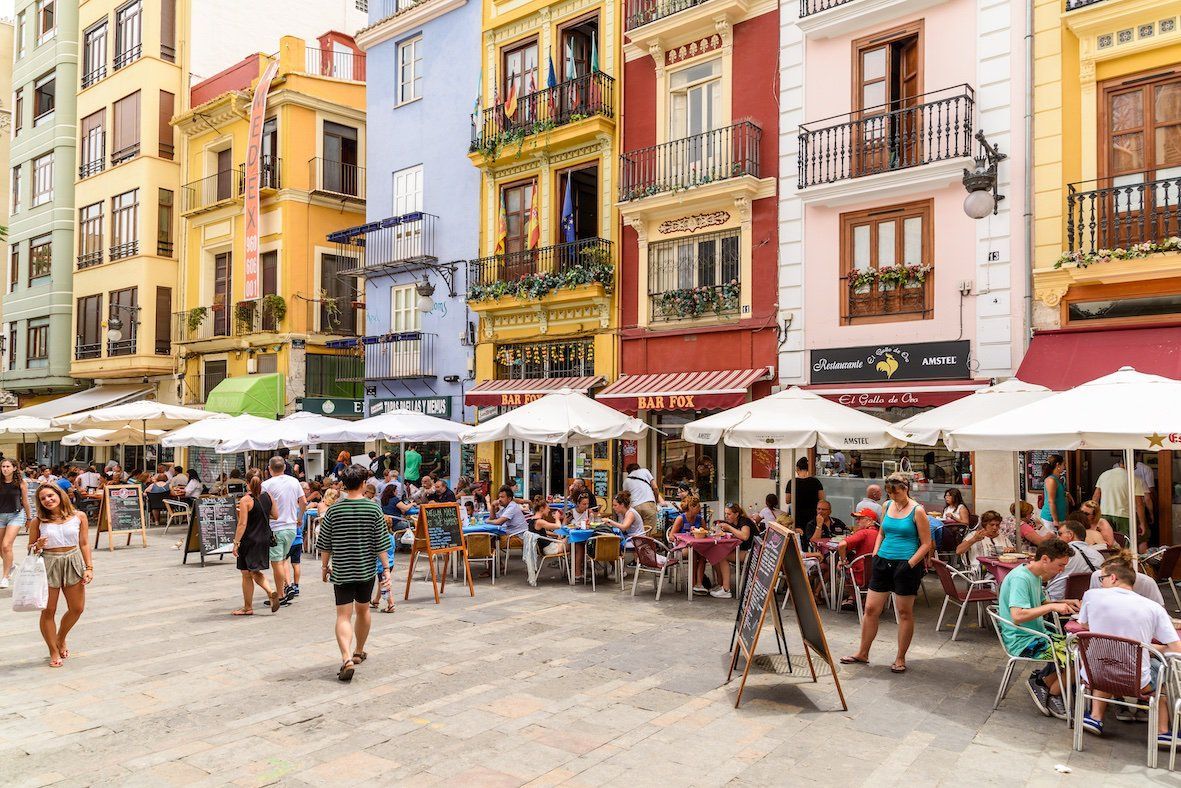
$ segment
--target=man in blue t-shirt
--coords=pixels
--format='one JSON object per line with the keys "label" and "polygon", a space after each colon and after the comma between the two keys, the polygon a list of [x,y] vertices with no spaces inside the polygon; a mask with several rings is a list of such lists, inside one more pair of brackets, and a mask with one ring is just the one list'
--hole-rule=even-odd
{"label": "man in blue t-shirt", "polygon": [[1057,537],[1050,537],[1037,546],[1034,560],[1008,573],[1002,583],[998,597],[998,612],[1001,618],[1024,629],[1002,625],[1001,634],[1006,650],[1010,655],[1048,661],[1047,665],[1031,674],[1028,680],[1028,689],[1037,708],[1045,715],[1066,719],[1066,711],[1055,667],[1064,668],[1066,650],[1063,635],[1047,632],[1042,617],[1054,613],[1067,617],[1080,609],[1078,599],[1047,603],[1043,585],[1063,570],[1073,553],[1071,547]]}

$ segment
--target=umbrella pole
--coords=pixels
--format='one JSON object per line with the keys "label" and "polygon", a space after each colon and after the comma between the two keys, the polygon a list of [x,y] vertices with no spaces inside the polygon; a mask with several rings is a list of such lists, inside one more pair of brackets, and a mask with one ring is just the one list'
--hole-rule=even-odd
{"label": "umbrella pole", "polygon": [[1020,551],[1023,550],[1023,539],[1021,535],[1021,527],[1022,519],[1020,514],[1022,510],[1022,503],[1020,478],[1020,474],[1024,473],[1024,469],[1021,465],[1020,460],[1020,454],[1013,451],[1012,456],[1014,464],[1015,473],[1013,477],[1014,485],[1014,512],[1015,534],[1015,549]]}
{"label": "umbrella pole", "polygon": [[1138,515],[1135,491],[1135,471],[1134,450],[1130,449],[1124,449],[1124,462],[1127,473],[1128,485],[1129,527],[1130,532],[1128,536],[1133,554],[1138,553]]}
{"label": "umbrella pole", "polygon": [[791,450],[790,474],[791,500],[791,512],[794,528],[803,529],[805,524],[798,522],[798,515],[797,486],[796,482],[797,480],[796,461],[797,462],[796,450],[793,446]]}

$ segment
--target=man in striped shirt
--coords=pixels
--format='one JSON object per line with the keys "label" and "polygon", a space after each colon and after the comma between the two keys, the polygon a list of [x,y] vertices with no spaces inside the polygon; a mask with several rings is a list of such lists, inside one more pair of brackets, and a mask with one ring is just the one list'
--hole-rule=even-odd
{"label": "man in striped shirt", "polygon": [[[322,580],[333,582],[337,614],[335,632],[343,663],[337,677],[342,681],[351,681],[355,666],[368,658],[364,648],[371,624],[369,601],[372,597],[377,560],[382,565],[381,588],[389,589],[390,568],[387,553],[389,538],[384,515],[376,502],[365,497],[362,490],[368,474],[365,469],[358,466],[348,466],[338,475],[346,496],[330,506],[323,516],[316,544],[322,559]],[[356,641],[355,651],[353,647],[354,632]],[[351,616],[355,612],[355,626]]]}

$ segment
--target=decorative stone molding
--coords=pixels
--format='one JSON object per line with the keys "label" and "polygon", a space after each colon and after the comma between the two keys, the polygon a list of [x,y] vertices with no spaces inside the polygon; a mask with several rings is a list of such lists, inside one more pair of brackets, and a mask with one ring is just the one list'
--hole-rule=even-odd
{"label": "decorative stone molding", "polygon": [[1050,307],[1057,308],[1069,288],[1065,285],[1047,285],[1037,288],[1036,293],[1037,299]]}
{"label": "decorative stone molding", "polygon": [[752,199],[747,195],[739,195],[734,198],[734,204],[739,216],[739,220],[744,224],[750,222],[752,209]]}
{"label": "decorative stone molding", "polygon": [[715,19],[715,28],[720,37],[723,51],[728,54],[732,52],[733,46],[733,28],[731,23],[726,17],[722,16]]}
{"label": "decorative stone molding", "polygon": [[647,229],[647,221],[643,218],[639,216],[624,216],[623,223],[627,226],[631,227],[636,232],[639,244],[644,244],[648,242]]}
{"label": "decorative stone molding", "polygon": [[648,46],[648,51],[652,58],[655,66],[656,77],[659,79],[663,77],[665,68],[665,53],[659,41],[653,41]]}
{"label": "decorative stone molding", "polygon": [[726,211],[715,211],[717,212],[696,214],[662,222],[657,229],[660,234],[668,234],[684,232],[693,233],[700,229],[722,225],[729,221],[731,214]]}
{"label": "decorative stone molding", "polygon": [[720,34],[715,34],[673,48],[664,53],[664,65],[668,66],[722,49],[723,40]]}

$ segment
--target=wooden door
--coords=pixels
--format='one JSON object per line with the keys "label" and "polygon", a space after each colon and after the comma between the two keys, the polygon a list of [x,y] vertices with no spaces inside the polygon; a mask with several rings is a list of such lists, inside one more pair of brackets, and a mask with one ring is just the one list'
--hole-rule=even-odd
{"label": "wooden door", "polygon": [[501,277],[505,281],[511,281],[533,272],[533,263],[530,255],[524,254],[527,248],[530,223],[530,210],[536,181],[531,181],[504,187],[503,192],[503,202],[505,214],[506,234],[505,255]]}

